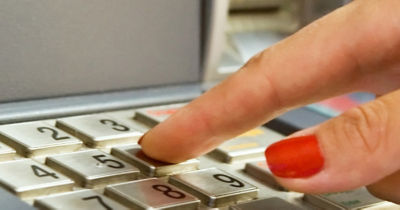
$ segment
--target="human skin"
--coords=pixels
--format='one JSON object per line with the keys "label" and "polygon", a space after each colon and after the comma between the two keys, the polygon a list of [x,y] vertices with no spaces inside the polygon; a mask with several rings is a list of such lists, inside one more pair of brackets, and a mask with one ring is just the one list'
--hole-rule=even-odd
{"label": "human skin", "polygon": [[[400,105],[400,19],[400,0],[357,0],[308,25],[293,35],[256,55],[237,72],[215,87],[196,99],[145,134],[140,143],[145,154],[155,159],[167,162],[176,163],[202,155],[210,151],[226,140],[262,124],[288,110],[331,97],[355,91],[367,91],[382,96],[373,101],[348,111],[322,124],[293,135],[296,136],[315,136],[322,161],[321,168],[306,176],[282,177],[277,176],[277,180],[290,190],[312,193],[343,191],[365,186],[377,197],[400,203],[400,163],[398,159],[400,152]],[[280,152],[290,151],[282,146]],[[295,154],[299,159],[303,158],[301,154]],[[267,154],[267,160],[274,159]]]}

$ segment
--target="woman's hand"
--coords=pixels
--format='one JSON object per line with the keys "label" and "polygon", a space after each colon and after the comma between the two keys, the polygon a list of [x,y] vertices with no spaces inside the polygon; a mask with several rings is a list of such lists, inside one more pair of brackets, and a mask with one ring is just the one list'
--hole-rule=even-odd
{"label": "woman's hand", "polygon": [[298,191],[316,193],[347,190],[367,185],[369,190],[376,196],[396,202],[400,202],[400,152],[400,81],[400,0],[357,0],[343,7],[304,28],[295,34],[258,54],[236,73],[220,84],[186,106],[147,133],[140,142],[145,153],[152,158],[168,162],[179,162],[199,156],[212,150],[224,141],[266,122],[285,111],[327,98],[355,91],[369,91],[383,96],[369,103],[350,110],[341,115],[322,124],[293,135],[304,137],[284,141],[270,146],[266,152],[267,161],[272,171],[286,188]]}

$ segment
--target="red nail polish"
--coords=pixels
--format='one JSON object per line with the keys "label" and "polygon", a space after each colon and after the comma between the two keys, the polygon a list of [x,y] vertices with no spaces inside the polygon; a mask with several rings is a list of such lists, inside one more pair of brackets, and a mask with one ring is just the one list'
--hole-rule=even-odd
{"label": "red nail polish", "polygon": [[319,172],[323,167],[324,163],[324,159],[322,155],[315,134],[310,136],[304,136],[287,139],[277,142],[271,145],[266,149],[265,154],[269,168],[273,174],[279,177],[286,178],[303,178],[311,176]]}

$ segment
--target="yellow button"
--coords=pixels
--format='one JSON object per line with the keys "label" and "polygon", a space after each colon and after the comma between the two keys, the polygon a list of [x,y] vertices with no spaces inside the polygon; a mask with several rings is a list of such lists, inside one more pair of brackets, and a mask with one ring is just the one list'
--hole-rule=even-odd
{"label": "yellow button", "polygon": [[259,147],[260,145],[256,142],[247,142],[249,143],[244,143],[235,145],[231,145],[224,148],[229,151],[235,150],[238,150],[250,148]]}
{"label": "yellow button", "polygon": [[264,132],[264,131],[258,128],[254,129],[253,129],[244,133],[239,136],[240,137],[252,137],[263,134]]}

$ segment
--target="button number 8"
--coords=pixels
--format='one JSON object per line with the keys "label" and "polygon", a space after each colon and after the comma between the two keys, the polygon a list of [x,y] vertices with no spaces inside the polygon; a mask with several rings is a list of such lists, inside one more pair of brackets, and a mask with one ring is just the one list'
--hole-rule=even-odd
{"label": "button number 8", "polygon": [[152,188],[158,191],[164,192],[162,193],[168,197],[176,199],[181,199],[187,197],[184,194],[178,191],[175,191],[173,190],[169,187],[165,185],[153,185]]}

